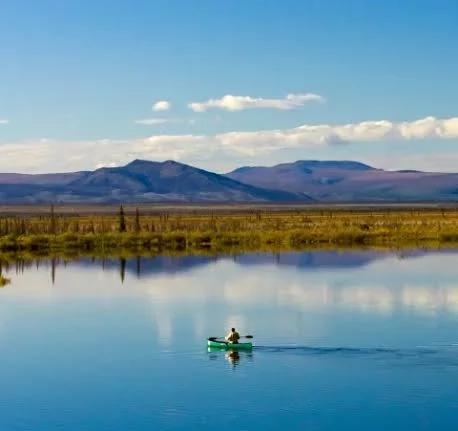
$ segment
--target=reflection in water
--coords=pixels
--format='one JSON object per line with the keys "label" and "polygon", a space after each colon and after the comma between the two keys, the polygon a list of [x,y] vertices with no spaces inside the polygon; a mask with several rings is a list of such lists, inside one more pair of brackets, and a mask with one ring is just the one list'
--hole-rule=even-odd
{"label": "reflection in water", "polygon": [[[434,341],[447,342],[458,342],[458,332],[433,334],[433,327],[425,327],[421,333],[406,320],[427,317],[429,322],[444,316],[448,319],[458,319],[458,254],[438,250],[425,255],[423,251],[407,253],[405,258],[399,259],[396,253],[381,253],[378,259],[375,251],[340,253],[321,251],[282,255],[256,253],[238,256],[235,262],[230,256],[141,257],[108,259],[104,258],[86,258],[71,261],[62,258],[9,261],[0,258],[0,270],[14,283],[2,289],[0,305],[9,296],[49,300],[67,297],[84,298],[102,297],[110,301],[119,295],[134,301],[139,299],[147,309],[150,325],[157,340],[164,348],[171,348],[178,334],[186,333],[185,340],[202,342],[219,327],[241,327],[244,333],[253,334],[264,345],[302,342],[313,346],[330,342],[330,346],[387,346],[392,340],[389,335],[382,339],[377,333],[377,326],[370,328],[371,319],[396,327],[396,335],[417,345]],[[406,334],[406,329],[410,328],[416,339]],[[319,262],[318,268],[312,265]]]}
{"label": "reflection in water", "polygon": [[238,364],[240,360],[240,356],[239,352],[234,350],[230,350],[229,352],[226,352],[225,356],[228,361],[232,366],[233,364],[233,369],[235,369],[235,366],[238,365]]}
{"label": "reflection in water", "polygon": [[[280,355],[284,357],[308,358],[319,357],[330,357],[336,359],[358,360],[363,358],[368,361],[375,361],[386,366],[391,366],[395,364],[398,366],[409,367],[418,366],[424,368],[437,368],[437,367],[458,369],[458,344],[448,344],[450,345],[420,346],[413,348],[369,348],[302,346],[256,346],[254,349],[260,354],[270,354],[275,355],[276,360],[280,361]],[[246,361],[253,362],[253,351],[248,351],[228,350],[208,347],[208,359],[215,361],[224,358],[228,363],[233,371]]]}
{"label": "reflection in water", "polygon": [[307,271],[320,270],[324,268],[329,270],[344,269],[358,269],[376,262],[394,258],[399,261],[419,258],[430,255],[440,255],[449,256],[457,253],[458,249],[440,249],[430,250],[422,249],[405,251],[351,250],[344,251],[322,250],[303,252],[272,253],[266,252],[225,255],[202,255],[162,256],[147,257],[137,256],[129,259],[124,257],[115,258],[99,257],[64,258],[60,257],[47,258],[43,257],[13,259],[0,254],[0,275],[3,270],[9,271],[13,270],[18,274],[34,266],[38,269],[43,265],[50,268],[52,282],[55,283],[56,269],[60,266],[65,267],[69,262],[84,267],[99,265],[102,270],[111,270],[118,266],[121,282],[125,280],[127,272],[136,274],[137,278],[151,274],[177,274],[222,261],[230,261],[242,267],[258,266],[263,265],[267,267],[277,266]]}
{"label": "reflection in water", "polygon": [[[344,252],[324,251],[313,251],[301,253],[252,253],[234,256],[224,256],[188,255],[180,257],[165,256],[124,258],[83,258],[71,261],[65,258],[8,260],[0,254],[0,274],[4,273],[14,282],[13,274],[19,275],[34,268],[40,271],[49,269],[51,281],[55,284],[61,267],[66,272],[87,269],[101,269],[103,273],[118,274],[122,285],[130,274],[148,285],[148,292],[152,300],[169,302],[181,298],[193,301],[216,294],[230,303],[252,303],[256,301],[275,301],[298,310],[337,307],[356,309],[362,312],[389,315],[402,308],[429,315],[444,311],[458,315],[458,253],[454,250],[433,250],[428,255],[426,250],[414,250],[402,253],[402,259],[397,252],[357,251]],[[233,308],[227,316],[226,326],[247,326],[246,315],[239,313],[239,308]],[[155,279],[154,285],[150,285],[146,280]],[[135,285],[130,278],[129,287]],[[202,276],[208,283],[199,281]],[[263,272],[257,269],[263,264]]]}
{"label": "reflection in water", "polygon": [[51,270],[55,271],[59,266],[65,266],[69,261],[82,266],[100,265],[102,269],[110,270],[119,266],[120,280],[124,279],[127,272],[140,276],[154,273],[175,274],[188,271],[222,261],[230,261],[243,267],[264,266],[268,267],[277,266],[288,268],[294,268],[306,271],[327,269],[331,270],[340,269],[358,269],[372,264],[376,262],[394,258],[398,261],[413,260],[432,255],[452,256],[458,254],[458,249],[449,249],[417,249],[404,251],[388,250],[355,250],[351,249],[343,251],[323,250],[278,253],[266,252],[253,252],[241,254],[190,255],[174,256],[161,255],[149,257],[137,256],[130,258],[121,257],[117,258],[107,257],[78,257],[72,258],[56,257],[48,258],[44,257],[8,259],[0,254],[0,271],[13,268],[19,273],[32,266],[51,265]]}
{"label": "reflection in water", "polygon": [[121,282],[124,283],[125,276],[126,260],[124,257],[121,257],[120,260],[120,274]]}
{"label": "reflection in water", "polygon": [[[47,260],[0,261],[0,273],[13,279],[14,285],[0,289],[0,421],[2,430],[119,429],[151,430],[186,429],[213,430],[216,423],[221,430],[266,430],[282,428],[290,430],[385,429],[427,431],[434,429],[453,430],[457,428],[458,344],[458,254],[413,252],[403,260],[394,253],[362,252],[316,252],[276,255],[255,253],[230,258],[201,256],[64,260],[58,258]],[[207,338],[233,326],[255,337],[253,351],[207,348]]]}
{"label": "reflection in water", "polygon": [[250,351],[240,351],[233,349],[223,349],[215,347],[208,347],[207,352],[208,350],[208,356],[210,360],[216,360],[224,355],[224,357],[234,371],[238,365],[239,365],[241,361],[246,361],[253,362],[253,353]]}

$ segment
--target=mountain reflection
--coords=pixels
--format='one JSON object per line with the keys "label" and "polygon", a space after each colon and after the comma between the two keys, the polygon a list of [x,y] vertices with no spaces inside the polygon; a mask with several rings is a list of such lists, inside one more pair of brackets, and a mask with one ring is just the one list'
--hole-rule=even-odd
{"label": "mountain reflection", "polygon": [[[105,288],[113,290],[111,281],[104,284],[101,277],[103,273],[112,281],[119,280],[118,284],[143,292],[149,299],[159,305],[156,315],[163,329],[161,337],[166,341],[171,331],[162,323],[170,317],[165,306],[180,303],[204,303],[208,300],[220,301],[235,310],[244,305],[251,306],[255,304],[275,304],[293,310],[338,309],[349,309],[365,313],[390,314],[401,308],[432,315],[443,310],[458,315],[458,251],[449,249],[445,250],[412,250],[402,254],[385,251],[348,251],[344,252],[321,250],[305,252],[277,254],[271,253],[254,253],[232,256],[189,255],[180,257],[166,256],[124,258],[83,258],[71,260],[62,258],[6,260],[0,256],[0,274],[4,273],[13,281],[3,293],[13,292],[31,295],[47,291],[55,284],[69,292],[95,292]],[[45,275],[49,272],[49,285],[37,283],[35,272]],[[226,327],[241,316],[229,316]],[[65,288],[75,282],[75,289]]]}
{"label": "mountain reflection", "polygon": [[398,252],[394,251],[362,250],[351,251],[321,250],[302,252],[270,253],[249,253],[230,255],[219,255],[209,256],[205,255],[163,256],[146,257],[140,256],[129,258],[80,257],[73,259],[56,257],[48,258],[32,258],[28,259],[20,258],[12,261],[6,259],[0,255],[0,275],[5,271],[12,271],[18,274],[25,270],[34,267],[39,268],[43,266],[50,268],[50,277],[54,284],[56,276],[56,270],[61,266],[66,267],[70,262],[73,266],[86,267],[97,265],[104,270],[111,270],[118,268],[121,281],[125,281],[126,273],[134,274],[138,278],[145,276],[157,274],[176,274],[188,272],[221,261],[230,260],[243,267],[256,266],[276,266],[296,268],[298,270],[310,271],[326,269],[357,269],[387,258],[411,259],[433,254],[456,254],[458,250],[452,249],[428,251],[420,249]]}

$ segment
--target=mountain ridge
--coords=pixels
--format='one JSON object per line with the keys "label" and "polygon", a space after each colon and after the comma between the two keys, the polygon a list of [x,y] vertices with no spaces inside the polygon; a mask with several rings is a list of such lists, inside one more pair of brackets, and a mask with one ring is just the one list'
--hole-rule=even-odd
{"label": "mountain ridge", "polygon": [[302,192],[306,190],[307,194],[318,201],[325,202],[414,201],[454,201],[458,199],[458,173],[424,172],[416,170],[409,170],[389,171],[373,167],[359,162],[349,161],[332,161],[300,160],[289,163],[282,163],[271,166],[243,166],[225,174],[226,176],[251,185],[295,192]]}
{"label": "mountain ridge", "polygon": [[20,173],[0,173],[0,203],[43,203],[56,202],[69,203],[166,202],[285,202],[293,203],[346,202],[458,201],[458,173],[425,172],[409,169],[394,171],[383,170],[357,161],[347,160],[299,160],[268,166],[241,166],[227,173],[217,173],[172,160],[159,162],[141,159],[136,159],[122,166],[101,168],[71,172],[30,174]]}
{"label": "mountain ridge", "polygon": [[279,201],[304,202],[313,200],[304,193],[275,190],[248,185],[223,175],[171,160],[159,162],[137,159],[125,165],[118,167],[104,167],[89,171],[84,171],[49,174],[0,174],[0,202],[7,203],[87,202],[99,203],[128,202],[221,202],[227,201],[242,202],[272,202]]}

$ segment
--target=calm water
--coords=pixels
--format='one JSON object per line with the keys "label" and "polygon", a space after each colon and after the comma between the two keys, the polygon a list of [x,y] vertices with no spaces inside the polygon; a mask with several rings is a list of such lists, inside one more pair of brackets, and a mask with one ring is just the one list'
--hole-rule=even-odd
{"label": "calm water", "polygon": [[[46,261],[15,264],[1,270],[12,279],[12,284],[0,290],[0,430],[79,430],[344,430],[456,430],[458,425],[458,251],[428,252],[419,250],[404,255],[363,251],[343,253],[324,251],[276,255],[258,254],[216,258],[200,257],[112,260]],[[223,352],[207,352],[206,336],[223,336],[233,324],[244,334],[253,334],[256,346],[250,354],[242,352],[237,360]]]}

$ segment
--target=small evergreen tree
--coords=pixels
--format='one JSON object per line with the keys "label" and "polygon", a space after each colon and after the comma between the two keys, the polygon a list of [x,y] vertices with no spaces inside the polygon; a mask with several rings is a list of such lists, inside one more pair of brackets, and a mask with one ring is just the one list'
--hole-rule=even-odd
{"label": "small evergreen tree", "polygon": [[140,216],[138,208],[136,208],[135,219],[135,225],[134,230],[135,228],[135,233],[139,233],[141,230],[140,220]]}
{"label": "small evergreen tree", "polygon": [[122,204],[120,207],[119,216],[119,232],[126,232],[126,224],[124,212]]}
{"label": "small evergreen tree", "polygon": [[54,204],[51,204],[50,219],[50,231],[52,235],[56,234],[56,222],[54,210]]}

